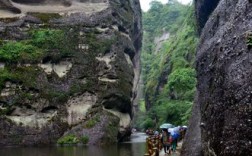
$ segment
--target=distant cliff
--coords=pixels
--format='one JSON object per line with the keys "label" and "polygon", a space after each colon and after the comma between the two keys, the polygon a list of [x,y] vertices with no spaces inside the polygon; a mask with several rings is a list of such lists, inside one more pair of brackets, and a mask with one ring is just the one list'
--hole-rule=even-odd
{"label": "distant cliff", "polygon": [[140,129],[146,129],[152,127],[157,127],[162,124],[167,122],[176,125],[182,125],[187,124],[191,109],[196,88],[196,72],[194,67],[196,46],[198,41],[195,29],[194,10],[192,6],[184,5],[175,0],[173,1],[169,1],[166,5],[154,0],[149,11],[143,14],[143,24],[144,30],[143,47],[141,55],[142,66],[142,75],[144,86],[144,97],[145,107],[148,113],[144,113],[145,117],[139,116],[135,123],[136,127]]}
{"label": "distant cliff", "polygon": [[0,145],[27,145],[56,143],[59,138],[74,136],[76,140],[81,141],[83,137],[89,137],[89,144],[109,144],[127,139],[131,132],[132,104],[136,95],[137,84],[139,77],[139,52],[141,47],[142,31],[140,4],[138,0],[129,0],[121,1],[117,0],[73,1],[40,1],[22,0],[13,2],[1,0],[0,15]]}
{"label": "distant cliff", "polygon": [[[184,149],[183,155],[187,156],[191,155],[232,156],[243,156],[252,154],[251,141],[252,143],[252,124],[251,120],[252,116],[251,99],[252,86],[251,79],[252,70],[250,55],[251,55],[252,35],[252,25],[251,21],[252,15],[252,2],[248,0],[234,0],[232,1],[220,0],[219,4],[209,17],[202,31],[200,42],[197,51],[197,69],[198,87],[197,85],[198,95],[195,104],[193,118],[201,120],[191,120],[189,130],[186,139],[185,144],[189,144]],[[199,138],[201,130],[201,139],[196,140],[202,144],[202,154],[200,154],[200,145],[196,151],[197,153],[191,149],[192,142],[195,138]],[[198,3],[204,3],[208,1],[205,0]],[[198,14],[204,10],[197,10]],[[196,6],[202,6],[196,2]],[[191,133],[197,131],[200,133]],[[209,0],[208,2],[213,2]]]}

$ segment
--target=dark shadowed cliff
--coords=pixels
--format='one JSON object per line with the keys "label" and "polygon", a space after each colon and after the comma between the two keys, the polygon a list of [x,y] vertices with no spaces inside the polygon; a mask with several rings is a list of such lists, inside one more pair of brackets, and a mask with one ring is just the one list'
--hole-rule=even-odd
{"label": "dark shadowed cliff", "polygon": [[209,17],[214,10],[218,4],[220,0],[195,0],[195,11],[197,20],[197,24],[199,33],[201,32],[207,21]]}
{"label": "dark shadowed cliff", "polygon": [[[252,71],[251,64],[252,26],[252,2],[248,0],[233,0],[231,1],[221,0],[215,10],[209,18],[205,26],[202,31],[200,42],[197,51],[197,63],[198,95],[193,112],[200,110],[200,114],[194,112],[193,117],[198,115],[197,119],[201,118],[201,138],[197,141],[201,142],[203,155],[220,156],[243,156],[252,154],[252,150],[251,146],[252,142],[252,116],[251,97],[252,87],[251,78]],[[185,144],[189,144],[196,134],[191,133],[197,129],[199,132],[199,126],[198,120],[191,120],[191,125],[186,140]],[[194,154],[191,146],[185,146],[183,155],[201,155],[198,153]],[[200,151],[200,145],[196,151]],[[196,4],[197,7],[202,4]],[[198,125],[193,128],[192,125]]]}

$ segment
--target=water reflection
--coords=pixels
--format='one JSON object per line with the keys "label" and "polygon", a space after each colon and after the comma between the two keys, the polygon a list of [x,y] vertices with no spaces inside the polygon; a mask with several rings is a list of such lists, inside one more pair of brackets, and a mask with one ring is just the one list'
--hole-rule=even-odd
{"label": "water reflection", "polygon": [[0,148],[0,156],[139,156],[144,155],[145,151],[145,143],[142,141],[145,141],[145,135],[141,134],[136,134],[138,135],[133,135],[134,139],[132,139],[132,142],[124,143],[116,145],[114,145],[106,147],[97,147],[93,146],[89,147],[21,147],[13,148],[15,147],[9,148]]}
{"label": "water reflection", "polygon": [[5,148],[1,148],[0,151],[0,155],[3,156],[135,156],[144,155],[145,148],[145,144],[143,143],[123,143],[125,144],[120,144],[111,146],[104,148],[92,146],[93,147],[31,147]]}

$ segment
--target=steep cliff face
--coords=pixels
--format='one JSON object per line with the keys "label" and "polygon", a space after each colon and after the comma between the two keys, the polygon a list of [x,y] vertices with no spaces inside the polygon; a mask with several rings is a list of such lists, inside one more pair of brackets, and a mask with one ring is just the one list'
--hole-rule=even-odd
{"label": "steep cliff face", "polygon": [[251,50],[252,10],[252,2],[248,0],[235,0],[231,1],[221,0],[213,13],[208,20],[201,34],[201,38],[197,52],[197,67],[198,85],[197,87],[199,95],[196,105],[200,104],[201,118],[201,131],[203,151],[204,155],[233,156],[251,155],[252,151],[251,147],[252,137],[252,125],[251,88],[251,76],[252,72],[250,54],[251,56]]}
{"label": "steep cliff face", "polygon": [[[55,143],[60,137],[73,134],[78,138],[89,135],[89,144],[106,144],[124,140],[130,135],[130,127],[132,115],[132,103],[136,94],[137,82],[139,78],[139,51],[141,47],[141,12],[139,0],[72,1],[66,6],[64,1],[44,1],[33,3],[33,1],[21,1],[15,0],[16,4],[9,1],[1,1],[1,4],[9,4],[0,8],[0,94],[0,145],[15,145],[44,144]],[[13,7],[17,8],[22,13],[11,12]]]}
{"label": "steep cliff face", "polygon": [[192,110],[192,114],[189,121],[189,125],[185,138],[184,138],[181,152],[181,156],[201,156],[203,155],[202,150],[201,134],[201,130],[200,126],[201,118],[200,105],[197,100],[198,100],[198,93],[196,93],[195,98],[195,99]]}

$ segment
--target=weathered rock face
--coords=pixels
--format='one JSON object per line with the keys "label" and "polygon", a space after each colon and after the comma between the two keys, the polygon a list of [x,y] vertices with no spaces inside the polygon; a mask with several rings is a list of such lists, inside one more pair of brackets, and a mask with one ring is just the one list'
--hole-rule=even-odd
{"label": "weathered rock face", "polygon": [[[61,5],[60,1],[50,1],[50,5],[45,1],[21,1],[15,0],[16,4],[9,1],[1,1],[1,4],[9,4],[0,8],[0,58],[0,145],[26,145],[55,143],[62,135],[74,134],[78,137],[89,136],[89,144],[105,144],[125,140],[130,134],[130,127],[132,115],[132,103],[136,94],[137,82],[139,78],[139,53],[141,46],[141,12],[139,0],[129,0],[121,1],[117,0],[101,1],[72,1],[70,6],[66,7]],[[10,12],[12,7],[19,9],[21,14]]]}
{"label": "weathered rock face", "polygon": [[187,131],[186,134],[185,139],[184,139],[182,148],[181,153],[182,156],[202,156],[202,149],[201,134],[201,130],[200,126],[201,118],[200,105],[198,101],[198,93],[196,93],[193,109],[192,107],[192,115],[189,122],[189,126]]}
{"label": "weathered rock face", "polygon": [[217,7],[208,20],[202,32],[197,54],[198,98],[198,104],[200,105],[201,117],[201,131],[203,151],[204,155],[235,156],[252,155],[252,150],[251,146],[252,142],[252,120],[251,94],[252,90],[251,76],[252,72],[250,54],[251,56],[252,34],[252,2],[248,0],[235,0],[231,1],[221,0]]}

